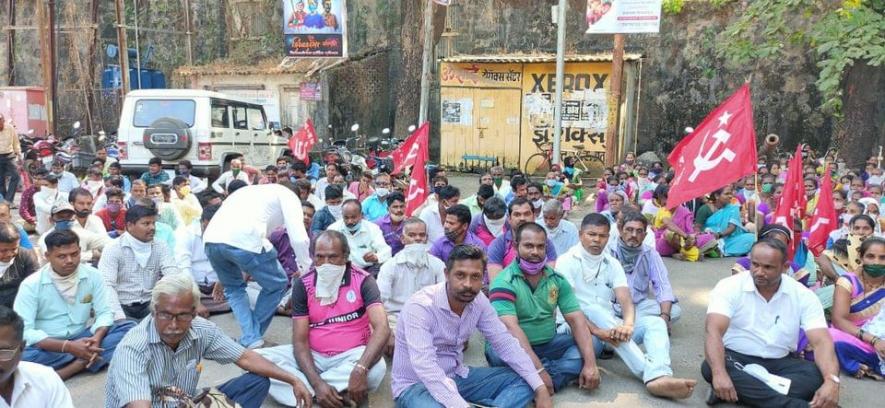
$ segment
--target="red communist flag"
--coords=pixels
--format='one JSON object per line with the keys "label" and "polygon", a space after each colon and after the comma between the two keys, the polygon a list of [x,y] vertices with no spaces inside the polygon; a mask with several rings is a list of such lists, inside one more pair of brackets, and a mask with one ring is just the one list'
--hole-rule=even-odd
{"label": "red communist flag", "polygon": [[419,148],[412,163],[411,177],[406,196],[406,205],[405,212],[406,216],[412,216],[414,211],[422,205],[428,196],[428,192],[427,173],[425,169],[425,164],[428,158],[428,153],[427,144],[425,143],[423,148]]}
{"label": "red communist flag", "polygon": [[820,188],[820,195],[814,212],[811,221],[809,241],[809,248],[815,256],[819,256],[826,247],[826,243],[830,233],[837,228],[838,222],[834,205],[832,179],[829,166],[827,166]]}
{"label": "red communist flag", "polygon": [[[804,190],[804,184],[802,174],[802,145],[800,144],[796,150],[788,165],[787,176],[784,186],[783,193],[778,203],[775,211],[773,223],[781,225],[794,232],[794,224],[796,220],[801,220],[804,216],[804,212],[807,201]],[[798,244],[798,238],[795,233],[788,252],[791,260]]]}
{"label": "red communist flag", "polygon": [[290,138],[288,142],[289,147],[292,153],[295,158],[301,160],[306,164],[308,163],[308,154],[318,139],[316,133],[314,126],[311,119],[307,119],[304,125],[295,132]]}
{"label": "red communist flag", "polygon": [[[429,122],[425,122],[401,144],[398,148],[391,152],[391,156],[393,163],[393,169],[391,174],[395,175],[399,173],[405,168],[414,164],[421,149],[427,150],[429,143]],[[425,156],[424,161],[428,158]]]}
{"label": "red communist flag", "polygon": [[668,157],[668,161],[673,168],[675,175],[668,198],[667,207],[671,208],[689,200],[714,191],[756,171],[757,159],[756,142],[749,88],[746,84],[712,111],[693,132],[680,141]]}

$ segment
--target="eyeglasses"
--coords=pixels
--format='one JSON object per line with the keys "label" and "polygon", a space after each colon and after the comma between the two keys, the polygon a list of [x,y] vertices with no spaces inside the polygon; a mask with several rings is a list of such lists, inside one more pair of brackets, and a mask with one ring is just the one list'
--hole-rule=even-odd
{"label": "eyeglasses", "polygon": [[15,348],[5,349],[0,349],[0,361],[6,362],[11,360],[15,358],[16,354],[20,351],[20,344],[13,347]]}
{"label": "eyeglasses", "polygon": [[192,321],[195,317],[197,313],[191,312],[176,314],[172,314],[164,312],[156,312],[155,316],[157,320],[168,321],[176,320],[184,323]]}

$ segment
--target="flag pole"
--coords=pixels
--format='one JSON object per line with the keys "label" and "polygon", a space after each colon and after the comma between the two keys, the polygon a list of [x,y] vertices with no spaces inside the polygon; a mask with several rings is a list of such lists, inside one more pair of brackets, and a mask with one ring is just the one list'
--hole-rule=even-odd
{"label": "flag pole", "polygon": [[[760,220],[758,218],[758,212],[756,209],[757,205],[753,204],[753,217],[756,225],[755,232],[755,240],[758,241],[759,239],[759,231],[761,228]],[[761,200],[761,191],[758,183],[759,179],[758,174],[758,167],[754,175],[754,188],[756,191],[756,197]]]}

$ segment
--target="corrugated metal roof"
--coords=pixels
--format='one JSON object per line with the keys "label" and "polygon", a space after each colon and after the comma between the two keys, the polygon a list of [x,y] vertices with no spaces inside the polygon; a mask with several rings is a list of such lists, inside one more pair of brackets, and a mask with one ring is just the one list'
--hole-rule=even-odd
{"label": "corrugated metal roof", "polygon": [[[463,63],[475,62],[478,63],[550,63],[556,61],[556,54],[502,54],[500,55],[461,55],[453,56],[441,59],[442,62]],[[598,53],[596,54],[585,54],[565,55],[565,62],[606,62],[612,60],[612,53]],[[624,53],[624,61],[633,61],[641,59],[644,55],[636,53]]]}
{"label": "corrugated metal roof", "polygon": [[288,74],[292,73],[311,74],[318,72],[343,62],[347,58],[286,58],[281,63],[279,59],[267,59],[254,64],[244,65],[222,61],[205,65],[195,66],[183,66],[176,69],[173,74],[181,77],[202,76],[235,75],[278,74]]}

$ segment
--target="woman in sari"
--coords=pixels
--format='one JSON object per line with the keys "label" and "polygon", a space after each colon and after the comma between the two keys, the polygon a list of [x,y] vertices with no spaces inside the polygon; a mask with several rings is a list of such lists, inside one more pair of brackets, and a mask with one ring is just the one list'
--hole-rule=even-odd
{"label": "woman in sari", "polygon": [[885,302],[885,238],[871,237],[864,241],[860,248],[862,266],[853,273],[846,273],[837,280],[831,317],[832,326],[829,330],[834,342],[836,355],[843,370],[858,378],[868,376],[879,379],[885,376],[880,361],[885,361],[885,340],[880,337],[882,333],[877,333],[865,324],[874,319],[881,311]]}
{"label": "woman in sari", "polygon": [[711,193],[709,202],[699,209],[695,222],[699,230],[712,233],[719,242],[719,248],[723,256],[742,256],[748,253],[755,240],[754,234],[748,233],[742,224],[740,206],[732,203],[733,197],[733,191],[731,186],[727,186]]}
{"label": "woman in sari", "polygon": [[686,241],[693,241],[700,254],[703,254],[716,247],[717,243],[713,233],[695,233],[694,228],[694,216],[685,206],[679,205],[672,209],[665,208],[670,186],[661,185],[655,189],[652,200],[658,208],[651,223],[654,232],[656,243],[656,249],[661,256],[672,256],[684,248]]}
{"label": "woman in sari", "polygon": [[[759,235],[759,239],[773,239],[781,241],[788,247],[791,245],[792,237],[790,230],[783,226],[778,224],[769,224],[761,229]],[[783,272],[807,287],[813,286],[816,282],[811,274],[801,265],[797,264],[794,260],[790,260],[790,266]],[[735,263],[732,267],[732,275],[751,269],[751,262],[749,256],[744,256],[737,259]]]}

